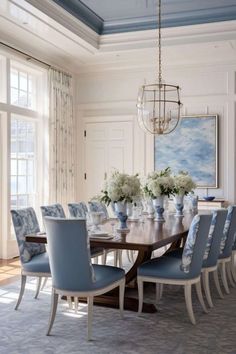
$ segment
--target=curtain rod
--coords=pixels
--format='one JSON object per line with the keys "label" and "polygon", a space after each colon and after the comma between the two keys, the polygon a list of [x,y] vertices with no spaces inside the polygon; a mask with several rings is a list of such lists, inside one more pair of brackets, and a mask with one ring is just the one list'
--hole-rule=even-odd
{"label": "curtain rod", "polygon": [[32,59],[38,62],[48,67],[59,71],[67,75],[71,78],[72,78],[72,75],[60,69],[58,69],[55,67],[39,59],[35,58],[35,57],[24,52],[9,45],[5,43],[0,41],[0,45],[2,45],[16,52],[20,53],[20,54],[25,56],[27,61],[27,59]]}
{"label": "curtain rod", "polygon": [[52,67],[51,65],[45,62],[34,57],[33,56],[26,53],[11,46],[5,43],[0,41],[0,44],[4,46],[21,54],[29,58],[30,59],[32,59],[50,68]]}

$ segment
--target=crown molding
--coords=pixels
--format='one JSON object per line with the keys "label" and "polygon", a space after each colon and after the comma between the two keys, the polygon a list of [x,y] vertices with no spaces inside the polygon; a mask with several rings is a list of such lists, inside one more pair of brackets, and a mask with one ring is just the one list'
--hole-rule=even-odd
{"label": "crown molding", "polygon": [[[236,20],[231,21],[227,21],[196,25],[171,28],[162,28],[162,44],[163,46],[201,42],[208,42],[224,40],[235,40],[236,36]],[[144,30],[146,31],[133,32],[105,35],[100,36],[99,43],[99,49],[104,52],[108,51],[132,49],[149,48],[155,47],[157,42],[157,30]]]}
{"label": "crown molding", "polygon": [[93,47],[91,48],[97,50],[99,41],[99,34],[98,34],[88,26],[75,17],[53,1],[54,0],[24,0],[28,3],[67,29],[84,41],[84,45]]}

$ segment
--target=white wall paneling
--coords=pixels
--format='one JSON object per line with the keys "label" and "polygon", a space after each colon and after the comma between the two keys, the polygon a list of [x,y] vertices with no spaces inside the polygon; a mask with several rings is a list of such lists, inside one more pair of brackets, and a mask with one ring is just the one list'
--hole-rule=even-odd
{"label": "white wall paneling", "polygon": [[[181,99],[184,104],[182,111],[183,115],[194,114],[219,114],[219,188],[215,190],[210,190],[209,193],[232,202],[236,202],[235,177],[235,105],[236,100],[235,91],[235,81],[236,65],[225,63],[208,65],[210,63],[190,65],[177,65],[173,60],[173,66],[169,65],[165,67],[164,74],[165,81],[172,83],[179,84],[182,89],[181,94]],[[132,117],[134,129],[134,166],[133,173],[138,172],[142,175],[153,169],[153,136],[147,135],[145,136],[138,126],[136,119],[136,99],[139,85],[142,84],[145,78],[149,82],[155,79],[155,70],[151,67],[145,70],[141,68],[138,70],[135,66],[133,69],[125,70],[105,71],[98,73],[92,73],[78,75],[77,107],[81,121],[86,118],[87,120],[96,113],[98,119],[108,119],[111,114],[114,122],[117,115],[117,121],[120,121],[122,115],[128,114]],[[82,191],[78,182],[78,199],[81,195]],[[83,149],[83,140],[78,143],[79,149]],[[206,190],[198,190],[199,195],[204,195]],[[78,121],[78,130],[80,125]]]}

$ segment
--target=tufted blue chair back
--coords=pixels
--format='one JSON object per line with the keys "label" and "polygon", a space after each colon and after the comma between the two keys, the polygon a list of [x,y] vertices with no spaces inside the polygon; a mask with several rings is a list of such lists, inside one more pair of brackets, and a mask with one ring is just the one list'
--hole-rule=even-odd
{"label": "tufted blue chair back", "polygon": [[88,203],[89,207],[89,211],[92,212],[101,212],[103,213],[103,217],[104,219],[108,219],[109,217],[107,209],[105,205],[105,204],[95,201],[91,201],[89,202]]}
{"label": "tufted blue chair back", "polygon": [[[182,261],[182,267],[181,265],[182,270],[189,274],[189,276],[193,278],[199,276],[202,267],[203,259],[210,227],[212,218],[212,215],[196,215],[192,221],[183,252]],[[184,256],[188,261],[187,263],[183,260]]]}
{"label": "tufted blue chair back", "polygon": [[235,205],[233,206],[229,206],[225,224],[224,227],[222,240],[221,245],[221,251],[220,258],[226,258],[230,257],[232,252],[232,248],[236,238],[236,207]]}
{"label": "tufted blue chair back", "polygon": [[15,232],[19,250],[20,258],[21,262],[24,263],[30,261],[33,256],[39,254],[46,252],[45,245],[38,243],[31,243],[25,242],[25,236],[28,234],[35,234],[40,232],[38,221],[35,212],[33,208],[29,207],[29,208],[20,209],[16,210],[11,210],[12,220]]}
{"label": "tufted blue chair back", "polygon": [[85,203],[86,202],[80,202],[78,203],[72,203],[68,204],[68,207],[70,215],[73,218],[82,218],[86,219],[86,214],[88,211],[88,209]]}
{"label": "tufted blue chair back", "polygon": [[48,216],[62,218],[66,218],[65,213],[61,204],[54,204],[46,206],[41,206],[41,209],[43,220],[45,216]]}
{"label": "tufted blue chair back", "polygon": [[62,219],[49,217],[45,217],[45,223],[48,241],[48,248],[53,285],[55,288],[70,291],[81,291],[82,288],[85,291],[91,288],[94,278],[93,268],[91,262],[89,243],[86,227],[86,221],[82,219]]}
{"label": "tufted blue chair back", "polygon": [[205,250],[203,266],[206,267],[212,267],[216,265],[220,252],[220,248],[222,236],[227,214],[227,210],[225,209],[221,209],[213,211],[213,214],[210,228],[208,236],[206,251]]}

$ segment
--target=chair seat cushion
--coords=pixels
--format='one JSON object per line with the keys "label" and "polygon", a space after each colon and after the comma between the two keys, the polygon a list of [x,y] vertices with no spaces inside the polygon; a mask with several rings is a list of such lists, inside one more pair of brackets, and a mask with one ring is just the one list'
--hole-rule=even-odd
{"label": "chair seat cushion", "polygon": [[92,285],[97,289],[99,289],[107,286],[112,283],[120,280],[125,276],[125,272],[124,269],[116,267],[104,265],[93,265],[95,276],[96,281]]}
{"label": "chair seat cushion", "polygon": [[86,286],[83,285],[75,287],[72,291],[79,292],[86,292],[98,290],[106,287],[117,281],[121,280],[125,275],[125,271],[123,269],[116,267],[104,265],[94,265],[93,263],[93,268],[95,277],[95,281],[91,284]]}
{"label": "chair seat cushion", "polygon": [[[182,256],[183,248],[179,248],[177,249],[176,249],[165,254],[166,257],[172,257],[179,258],[179,260]],[[207,267],[207,259],[203,260],[203,264],[202,267]]]}
{"label": "chair seat cushion", "polygon": [[47,252],[45,252],[38,255],[33,256],[30,261],[22,264],[23,270],[27,272],[38,273],[50,273],[50,271],[49,260]]}
{"label": "chair seat cushion", "polygon": [[104,249],[101,247],[90,247],[91,257],[96,257],[94,256],[101,255],[103,253]]}
{"label": "chair seat cushion", "polygon": [[171,251],[166,253],[165,256],[168,257],[182,258],[183,248],[179,248],[175,249]]}
{"label": "chair seat cushion", "polygon": [[163,257],[155,258],[151,259],[151,260],[144,263],[138,268],[138,276],[144,276],[157,278],[174,279],[184,280],[185,279],[190,279],[193,277],[189,273],[185,273],[185,272],[181,270],[182,258],[182,257],[178,258],[177,256],[175,257],[161,256]]}

